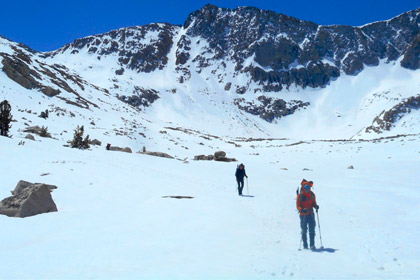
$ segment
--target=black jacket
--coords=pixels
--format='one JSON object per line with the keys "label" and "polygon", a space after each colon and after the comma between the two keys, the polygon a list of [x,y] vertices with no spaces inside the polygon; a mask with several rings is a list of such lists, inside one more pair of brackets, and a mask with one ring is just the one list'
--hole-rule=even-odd
{"label": "black jacket", "polygon": [[243,180],[244,176],[248,177],[247,176],[245,170],[246,169],[242,169],[238,168],[237,167],[235,175],[238,181],[239,179],[240,181]]}

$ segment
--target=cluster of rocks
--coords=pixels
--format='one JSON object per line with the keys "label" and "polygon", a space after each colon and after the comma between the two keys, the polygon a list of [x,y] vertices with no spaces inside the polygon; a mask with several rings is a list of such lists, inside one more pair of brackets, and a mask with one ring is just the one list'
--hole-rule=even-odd
{"label": "cluster of rocks", "polygon": [[303,102],[299,100],[294,100],[287,102],[281,99],[277,99],[263,96],[259,96],[257,100],[261,102],[260,106],[252,102],[247,102],[242,98],[235,99],[234,103],[239,109],[251,114],[256,115],[268,122],[272,122],[275,118],[279,119],[282,117],[292,114],[297,110],[301,108],[305,108],[311,104],[308,102]]}
{"label": "cluster of rocks", "polygon": [[[35,126],[31,126],[33,127],[28,127],[23,130],[23,132],[28,133],[32,133],[37,135],[41,137],[51,138],[52,137],[50,133],[48,131],[48,127],[41,126],[43,127]],[[32,139],[33,135],[32,137],[27,135],[27,139],[34,140],[36,139]]]}
{"label": "cluster of rocks", "polygon": [[21,180],[12,192],[11,190],[12,196],[4,199],[0,202],[0,214],[9,216],[10,217],[20,217],[22,218],[39,214],[51,212],[58,212],[57,207],[51,196],[51,192],[58,187],[57,186],[40,183],[32,183]]}
{"label": "cluster of rocks", "polygon": [[118,96],[118,99],[126,103],[135,107],[141,107],[139,106],[148,107],[158,99],[160,98],[157,91],[153,89],[146,89],[135,86],[134,91],[132,96],[128,96],[122,95],[123,96]]}
{"label": "cluster of rocks", "polygon": [[378,116],[374,119],[372,125],[366,128],[365,131],[368,132],[382,133],[384,131],[389,131],[393,125],[405,115],[410,113],[412,110],[416,110],[420,109],[420,95],[416,95],[418,96],[413,96],[402,101],[389,110],[383,112]]}
{"label": "cluster of rocks", "polygon": [[213,161],[211,160],[226,162],[234,162],[238,161],[234,158],[230,158],[226,157],[226,152],[222,151],[218,151],[213,154],[215,155],[198,155],[194,156],[194,160],[198,161],[200,160],[204,160]]}

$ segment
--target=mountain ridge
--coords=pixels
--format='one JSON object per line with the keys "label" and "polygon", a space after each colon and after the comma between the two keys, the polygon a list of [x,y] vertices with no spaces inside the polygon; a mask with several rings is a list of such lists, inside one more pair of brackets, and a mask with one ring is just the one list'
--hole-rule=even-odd
{"label": "mountain ridge", "polygon": [[[389,20],[359,27],[339,26],[323,26],[266,10],[246,7],[231,9],[218,8],[210,5],[190,14],[183,26],[166,23],[154,23],[142,26],[121,28],[105,33],[84,37],[51,52],[37,52],[22,44],[0,38],[0,66],[7,77],[28,90],[41,92],[52,102],[60,101],[89,110],[101,110],[111,103],[115,106],[131,106],[142,116],[151,116],[164,123],[176,116],[182,121],[176,126],[199,130],[205,129],[202,122],[192,122],[200,112],[206,112],[199,118],[216,117],[221,126],[238,126],[248,133],[252,131],[256,137],[275,135],[280,138],[278,130],[289,131],[298,123],[307,129],[312,121],[302,122],[302,117],[312,119],[311,113],[327,125],[331,120],[337,128],[356,126],[348,130],[342,138],[369,133],[388,133],[401,118],[386,118],[386,129],[366,129],[371,126],[375,127],[383,112],[395,107],[394,113],[405,107],[398,105],[406,99],[417,98],[418,87],[415,82],[418,71],[420,8],[400,15]],[[393,77],[410,77],[407,86]],[[344,102],[350,102],[353,113],[343,106]],[[394,32],[398,33],[393,42],[387,40]],[[362,40],[366,34],[375,34],[371,39]],[[413,115],[411,111],[400,111],[404,116]],[[381,43],[375,43],[372,38],[382,38]],[[217,133],[226,133],[224,129],[216,129]],[[325,100],[329,100],[334,105],[328,106]],[[104,97],[113,99],[104,103]],[[143,127],[138,133],[145,134]],[[377,106],[375,102],[381,103],[383,107]],[[389,84],[384,89],[382,83]],[[166,123],[163,127],[173,126]]]}

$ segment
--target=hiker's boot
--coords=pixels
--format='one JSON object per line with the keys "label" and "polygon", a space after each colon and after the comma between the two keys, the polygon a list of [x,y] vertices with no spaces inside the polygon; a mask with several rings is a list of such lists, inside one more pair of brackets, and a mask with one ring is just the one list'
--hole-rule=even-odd
{"label": "hiker's boot", "polygon": [[311,250],[313,248],[315,248],[315,240],[314,242],[315,238],[315,234],[310,234],[309,238],[310,236],[310,246]]}

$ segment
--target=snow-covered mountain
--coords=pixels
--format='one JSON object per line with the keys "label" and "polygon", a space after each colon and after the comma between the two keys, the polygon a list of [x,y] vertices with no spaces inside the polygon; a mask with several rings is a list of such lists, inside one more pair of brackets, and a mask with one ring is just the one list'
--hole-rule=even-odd
{"label": "snow-covered mountain", "polygon": [[[20,219],[0,215],[0,258],[2,279],[307,279],[418,279],[420,274],[418,226],[420,219],[416,211],[420,194],[415,188],[420,164],[420,128],[419,9],[402,14],[390,20],[357,27],[325,26],[254,8],[223,9],[208,5],[190,15],[183,26],[161,23],[125,28],[80,39],[55,51],[41,53],[0,36],[0,101],[6,99],[11,103],[13,119],[10,137],[0,137],[1,199],[8,196],[19,180],[57,185],[52,195],[59,211]],[[300,238],[299,216],[296,210],[296,189],[303,178],[312,180],[320,209],[315,244],[326,248],[313,252],[298,251]],[[234,174],[238,162],[194,161],[195,156],[213,154],[220,149],[245,164],[248,176],[246,196],[238,196]],[[71,149],[67,145],[78,125],[84,125],[85,133],[103,143],[87,150]],[[51,137],[29,136],[27,129],[34,126],[47,127]],[[138,152],[144,147],[149,151],[167,153],[175,159],[161,158]],[[130,147],[133,153],[106,151],[104,145]],[[186,196],[190,199],[174,199],[170,196]]]}
{"label": "snow-covered mountain", "polygon": [[[79,39],[55,51],[42,53],[0,37],[2,95],[21,94],[19,107],[12,98],[12,104],[19,110],[36,110],[41,107],[55,111],[78,111],[84,120],[77,119],[80,123],[95,129],[100,125],[110,133],[131,135],[134,145],[149,145],[148,136],[156,145],[159,134],[146,131],[160,131],[166,126],[180,127],[223,137],[278,137],[301,138],[301,131],[307,131],[306,137],[313,139],[374,138],[389,135],[419,133],[418,114],[420,90],[419,51],[420,9],[402,14],[389,20],[356,27],[338,25],[324,26],[268,11],[250,7],[241,7],[231,10],[208,5],[188,16],[183,26],[160,23],[118,29],[110,32]],[[113,121],[101,124],[98,114]],[[128,129],[127,122],[131,122],[130,133],[120,131]],[[122,118],[127,120],[118,125],[114,122]],[[128,118],[122,111],[131,112]],[[115,133],[113,126],[120,126]]]}

